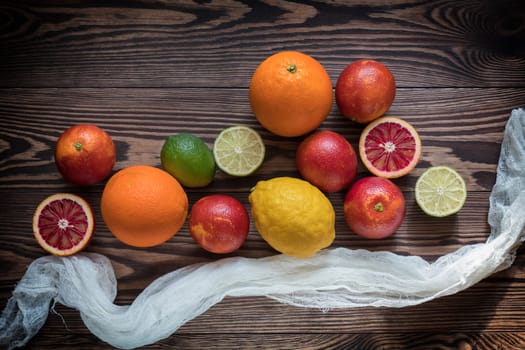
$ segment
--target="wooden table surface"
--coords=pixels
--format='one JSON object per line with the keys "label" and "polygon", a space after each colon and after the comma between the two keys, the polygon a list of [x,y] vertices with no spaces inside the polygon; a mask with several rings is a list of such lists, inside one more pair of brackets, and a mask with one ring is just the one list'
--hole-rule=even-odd
{"label": "wooden table surface", "polygon": [[[96,232],[88,251],[102,254],[110,258],[118,278],[117,304],[129,304],[154,279],[183,266],[222,258],[202,251],[191,239],[186,225],[171,241],[151,249],[135,249],[122,244],[106,229],[100,214],[100,197],[104,184],[81,188],[64,182],[56,170],[53,157],[54,145],[61,132],[73,124],[94,123],[108,131],[118,147],[115,171],[138,163],[160,167],[159,151],[167,135],[190,131],[210,144],[223,128],[245,123],[259,131],[267,147],[266,161],[255,175],[236,180],[218,171],[213,183],[205,188],[187,190],[191,204],[208,193],[225,193],[237,197],[248,207],[247,192],[259,180],[283,175],[298,176],[293,155],[301,138],[283,138],[270,134],[256,122],[248,103],[248,86],[253,71],[264,58],[280,50],[298,50],[313,56],[325,66],[334,85],[340,72],[354,59],[373,58],[389,66],[397,80],[397,95],[388,115],[403,117],[417,127],[423,142],[423,157],[411,175],[396,180],[407,200],[407,217],[395,236],[377,242],[359,238],[345,225],[342,214],[344,191],[328,195],[337,211],[335,247],[361,248],[419,255],[431,261],[462,246],[485,241],[490,229],[486,219],[505,124],[513,108],[525,107],[525,1],[507,1],[327,1],[290,2],[284,1],[12,1],[0,3],[0,309],[3,309],[15,285],[33,259],[46,255],[33,238],[30,219],[37,204],[48,195],[62,191],[80,194],[91,203],[96,214]],[[263,297],[229,297],[186,324],[168,338],[146,348],[223,349],[525,349],[525,249],[519,249],[514,265],[457,294],[403,309],[367,308],[324,311],[287,306]],[[469,193],[465,208],[455,216],[436,220],[423,214],[414,202],[413,188],[417,178],[429,165],[451,165],[465,177]],[[111,347],[88,332],[76,311],[59,305],[39,333],[29,344],[28,349],[105,349]],[[356,147],[361,127],[342,117],[335,104],[321,128],[338,131]],[[227,256],[262,257],[276,254],[260,237],[252,224],[248,239],[240,250]],[[368,175],[360,164],[359,176]]]}

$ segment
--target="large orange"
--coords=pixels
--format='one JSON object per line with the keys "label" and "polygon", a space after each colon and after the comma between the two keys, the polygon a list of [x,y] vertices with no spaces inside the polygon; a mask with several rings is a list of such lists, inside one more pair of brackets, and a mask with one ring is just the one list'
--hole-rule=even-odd
{"label": "large orange", "polygon": [[111,232],[120,240],[129,245],[139,247],[150,247],[165,242],[178,232],[186,220],[188,209],[188,198],[182,187],[175,178],[163,170],[151,166],[139,165],[126,168],[118,172],[109,179],[104,189],[101,200],[101,211],[104,221]]}
{"label": "large orange", "polygon": [[273,133],[282,136],[291,137],[303,135],[317,128],[327,117],[332,107],[333,95],[332,85],[329,75],[321,64],[309,55],[294,51],[281,51],[267,58],[258,66],[252,77],[249,92],[249,99],[253,113],[262,126]]}

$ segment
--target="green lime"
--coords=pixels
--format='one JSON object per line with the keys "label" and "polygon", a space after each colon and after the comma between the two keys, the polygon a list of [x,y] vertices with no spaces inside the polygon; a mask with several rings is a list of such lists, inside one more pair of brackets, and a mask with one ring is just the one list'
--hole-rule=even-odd
{"label": "green lime", "polygon": [[169,136],[165,141],[161,151],[161,162],[164,169],[173,176],[184,186],[193,188],[206,186],[212,182],[215,174],[216,165],[212,151],[204,141],[195,135],[186,133],[182,133],[175,135]]}
{"label": "green lime", "polygon": [[263,162],[265,154],[265,146],[259,134],[254,130],[245,126],[232,126],[222,131],[218,136],[214,143],[213,151],[218,167],[227,174],[234,176],[246,176],[251,174],[257,170]]}

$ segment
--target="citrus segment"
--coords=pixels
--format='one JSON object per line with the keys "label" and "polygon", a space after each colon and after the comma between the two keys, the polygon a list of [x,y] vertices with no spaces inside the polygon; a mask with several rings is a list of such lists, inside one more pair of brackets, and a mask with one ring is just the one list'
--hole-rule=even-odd
{"label": "citrus segment", "polygon": [[421,141],[417,132],[411,124],[399,118],[393,117],[382,117],[367,125],[361,134],[359,142],[359,153],[362,161],[366,168],[374,175],[387,178],[397,178],[405,175],[412,171],[417,164],[421,156]]}
{"label": "citrus segment", "polygon": [[435,166],[426,170],[418,179],[415,186],[415,199],[419,206],[426,214],[436,217],[445,217],[457,213],[463,206],[466,200],[467,194],[466,186],[464,180],[461,175],[451,168],[446,166]]}
{"label": "citrus segment", "polygon": [[257,170],[263,162],[265,154],[265,146],[259,134],[254,130],[245,126],[233,126],[222,131],[214,142],[213,152],[217,166],[227,174],[235,176],[246,176],[251,174]]}
{"label": "citrus segment", "polygon": [[94,216],[90,205],[82,198],[76,195],[67,193],[59,193],[50,196],[43,200],[37,207],[33,216],[33,229],[34,235],[37,241],[43,249],[52,254],[60,256],[66,256],[74,254],[80,251],[86,247],[91,239],[94,228]]}
{"label": "citrus segment", "polygon": [[249,99],[251,108],[256,118],[262,126],[271,132],[280,136],[291,137],[303,135],[317,128],[327,117],[332,107],[333,93],[331,80],[325,68],[313,57],[297,51],[281,51],[266,58],[256,69],[251,80],[249,90]]}

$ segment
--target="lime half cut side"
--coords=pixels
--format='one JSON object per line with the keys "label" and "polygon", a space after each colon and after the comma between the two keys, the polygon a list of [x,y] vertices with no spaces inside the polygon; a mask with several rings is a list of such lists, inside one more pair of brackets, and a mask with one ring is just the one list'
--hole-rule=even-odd
{"label": "lime half cut side", "polygon": [[415,199],[420,208],[427,214],[434,217],[445,217],[457,213],[463,206],[466,200],[467,194],[466,186],[464,180],[458,172],[451,168],[446,166],[435,166],[426,170],[418,179],[415,186]]}
{"label": "lime half cut side", "polygon": [[262,139],[256,131],[246,126],[233,126],[223,130],[218,136],[214,143],[213,152],[217,166],[224,172],[229,175],[236,176],[246,176],[252,174],[259,168],[263,161],[265,156],[265,147]]}

